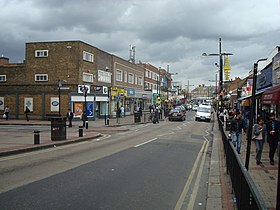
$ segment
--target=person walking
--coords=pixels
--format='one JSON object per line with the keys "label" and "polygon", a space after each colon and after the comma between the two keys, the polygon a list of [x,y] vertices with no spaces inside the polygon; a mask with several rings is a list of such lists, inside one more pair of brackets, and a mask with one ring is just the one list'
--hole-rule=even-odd
{"label": "person walking", "polygon": [[10,119],[9,118],[9,116],[10,110],[8,106],[6,106],[4,111],[5,117],[6,115],[6,120]]}
{"label": "person walking", "polygon": [[83,122],[83,127],[85,127],[85,124],[88,119],[85,111],[84,111],[81,116],[81,118]]}
{"label": "person walking", "polygon": [[270,164],[273,165],[274,165],[274,155],[278,146],[278,142],[280,141],[279,133],[280,135],[280,122],[275,119],[275,113],[271,113],[269,119],[270,117],[270,119],[267,124],[267,140],[269,144],[269,154]]}
{"label": "person walking", "polygon": [[238,154],[240,154],[242,138],[242,129],[245,133],[246,131],[246,127],[242,118],[241,117],[241,113],[238,111],[236,111],[233,120],[231,122],[231,126],[230,131],[232,138],[232,142],[234,146],[235,147]]}
{"label": "person walking", "polygon": [[256,150],[256,164],[258,165],[262,164],[261,158],[263,149],[263,145],[266,139],[266,126],[263,122],[263,120],[261,117],[257,119],[257,123],[253,125],[253,135],[254,133],[253,139],[255,144]]}
{"label": "person walking", "polygon": [[72,120],[74,115],[72,111],[70,110],[72,109],[68,109],[68,111],[66,117],[68,118],[69,122],[69,127],[72,127]]}
{"label": "person walking", "polygon": [[25,114],[26,120],[29,121],[29,116],[30,110],[27,105],[24,112]]}
{"label": "person walking", "polygon": [[123,106],[121,106],[120,109],[121,118],[124,118],[125,116],[125,110]]}

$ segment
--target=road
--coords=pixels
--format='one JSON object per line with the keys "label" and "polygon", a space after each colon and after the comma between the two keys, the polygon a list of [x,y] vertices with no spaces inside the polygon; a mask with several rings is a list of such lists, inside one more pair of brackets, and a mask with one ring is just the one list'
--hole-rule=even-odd
{"label": "road", "polygon": [[122,210],[141,209],[150,210],[163,209],[205,209],[209,162],[209,152],[211,148],[212,134],[211,136],[212,123],[198,122],[193,121],[193,114],[188,113],[187,121],[181,122],[161,122],[157,124],[151,124],[131,126],[129,131],[110,135],[104,135],[102,138],[75,144],[7,157],[0,158],[0,209],[6,209],[118,209]]}

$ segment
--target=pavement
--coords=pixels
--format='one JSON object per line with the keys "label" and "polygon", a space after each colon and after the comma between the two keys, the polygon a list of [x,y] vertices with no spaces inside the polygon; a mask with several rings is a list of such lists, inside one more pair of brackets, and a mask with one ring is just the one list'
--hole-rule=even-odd
{"label": "pavement", "polygon": [[[21,133],[14,133],[3,131],[0,132],[1,136],[0,143],[0,156],[5,156],[52,147],[100,138],[105,133],[110,133],[121,132],[129,130],[126,126],[127,125],[135,124],[133,115],[124,118],[114,119],[110,119],[109,125],[105,125],[105,119],[98,119],[94,121],[89,121],[88,125],[88,129],[83,128],[83,136],[79,138],[79,128],[82,124],[82,122],[73,120],[73,127],[69,128],[67,126],[67,140],[52,141],[50,131],[44,131],[40,132],[40,144],[34,144],[34,135],[33,131],[25,132],[23,128],[24,135]],[[225,159],[223,151],[223,143],[216,116],[215,115],[213,130],[213,139],[208,186],[208,195],[206,209],[226,209],[228,210],[235,209],[234,199],[234,195],[232,194],[230,178],[226,171]],[[277,184],[278,168],[278,158],[275,154],[275,165],[271,166],[269,162],[268,153],[269,150],[268,143],[265,143],[263,150],[262,160],[263,164],[259,165],[256,165],[255,158],[255,146],[252,141],[249,166],[249,172],[253,180],[264,200],[268,209],[272,210],[276,209]],[[34,125],[34,129],[39,125],[51,126],[51,121],[31,120],[28,122],[25,120],[14,120],[12,119],[7,121],[2,119],[0,121],[0,125]],[[247,144],[245,134],[243,138],[240,157],[245,165],[246,150]],[[10,135],[5,135],[6,133]]]}

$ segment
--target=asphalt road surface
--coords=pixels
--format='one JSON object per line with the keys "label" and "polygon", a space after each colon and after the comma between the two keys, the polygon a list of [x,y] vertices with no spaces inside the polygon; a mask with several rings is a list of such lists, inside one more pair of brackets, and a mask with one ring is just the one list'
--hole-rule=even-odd
{"label": "asphalt road surface", "polygon": [[188,114],[187,120],[183,122],[161,122],[157,124],[151,124],[131,126],[129,131],[110,135],[104,135],[102,138],[70,145],[39,151],[0,158],[0,209],[93,209],[140,210],[201,209],[205,209],[208,176],[209,160],[212,138],[212,123],[200,122],[194,122],[192,114]]}

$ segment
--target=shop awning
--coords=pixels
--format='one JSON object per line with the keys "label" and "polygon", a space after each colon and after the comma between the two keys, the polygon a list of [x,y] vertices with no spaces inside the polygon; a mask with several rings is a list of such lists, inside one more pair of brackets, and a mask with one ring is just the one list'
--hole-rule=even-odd
{"label": "shop awning", "polygon": [[280,86],[275,86],[277,87],[270,88],[270,89],[265,91],[262,95],[261,102],[261,104],[280,104]]}

